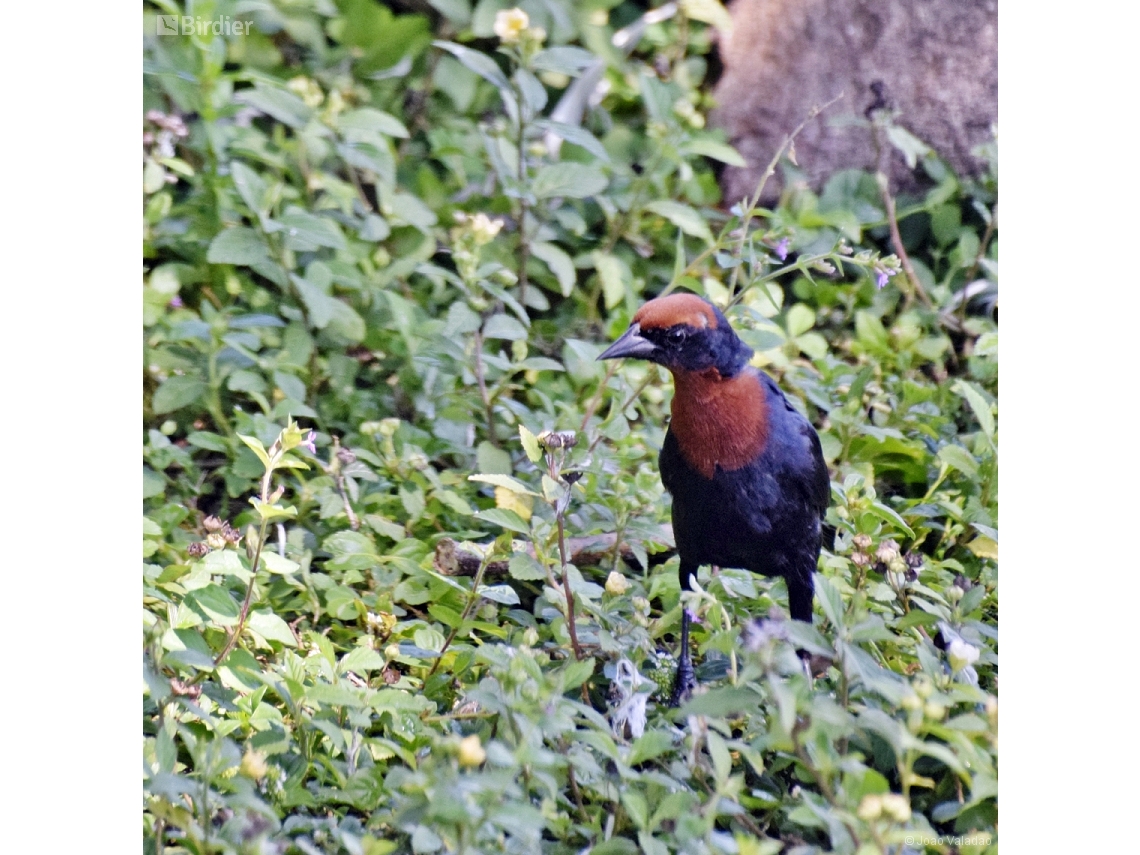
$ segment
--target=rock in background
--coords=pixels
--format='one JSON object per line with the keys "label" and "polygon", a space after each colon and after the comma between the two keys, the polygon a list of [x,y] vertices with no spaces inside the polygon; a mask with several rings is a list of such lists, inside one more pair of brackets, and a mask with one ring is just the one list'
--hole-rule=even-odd
{"label": "rock in background", "polygon": [[[808,116],[812,107],[824,105],[842,91],[846,96],[808,123],[795,142],[798,165],[814,189],[839,168],[875,169],[876,157],[873,133],[863,114],[876,100],[870,84],[882,81],[887,99],[898,112],[896,122],[936,150],[959,174],[977,174],[981,164],[970,151],[990,139],[997,121],[997,0],[892,0],[886,3],[861,0],[736,0],[730,8],[734,30],[720,45],[725,69],[715,91],[719,106],[712,116],[749,163],[749,169],[729,168],[721,177],[726,203],[752,194],[765,167],[786,136]],[[894,190],[914,190],[922,185],[922,176],[909,169],[899,153],[891,154],[891,177]],[[778,170],[765,187],[765,200],[778,197],[782,178]]]}

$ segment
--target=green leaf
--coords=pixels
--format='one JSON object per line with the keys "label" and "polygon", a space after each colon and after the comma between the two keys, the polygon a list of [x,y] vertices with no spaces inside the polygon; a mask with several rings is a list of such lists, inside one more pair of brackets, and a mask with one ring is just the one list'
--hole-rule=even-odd
{"label": "green leaf", "polygon": [[521,581],[535,581],[547,579],[547,574],[534,557],[526,553],[515,553],[511,558],[508,565],[508,569],[511,577]]}
{"label": "green leaf", "polygon": [[211,584],[191,592],[186,597],[185,602],[197,611],[201,612],[209,619],[223,626],[236,625],[239,614],[239,608],[238,604],[229,591],[217,584]]}
{"label": "green leaf", "polygon": [[337,126],[343,132],[350,132],[354,131],[376,133],[398,138],[409,138],[408,129],[395,117],[390,114],[371,107],[366,107],[345,112],[337,119]]}
{"label": "green leaf", "polygon": [[487,441],[483,441],[476,447],[476,455],[478,470],[483,474],[505,474],[510,475],[512,471],[511,455],[504,450],[496,447]]}
{"label": "green leaf", "polygon": [[557,673],[562,692],[566,692],[578,687],[593,675],[597,663],[593,657],[581,660],[572,660]]}
{"label": "green leaf", "polygon": [[515,605],[520,603],[519,597],[516,591],[508,585],[501,584],[499,585],[481,585],[477,591],[478,595],[491,601],[505,605]]}
{"label": "green leaf", "polygon": [[272,231],[281,231],[285,236],[286,245],[291,249],[298,251],[314,251],[322,247],[342,250],[347,247],[344,237],[336,223],[327,218],[314,215],[294,207],[290,209],[276,220],[270,220],[267,227]]}
{"label": "green leaf", "polygon": [[651,729],[646,731],[632,743],[626,763],[632,767],[649,760],[653,759],[671,750],[674,746],[674,739],[672,734],[665,730],[655,730]]}
{"label": "green leaf", "polygon": [[696,210],[689,206],[674,201],[664,200],[658,200],[644,205],[646,210],[664,217],[688,235],[699,238],[709,244],[714,243],[714,238],[706,222]]}
{"label": "green leaf", "polygon": [[869,510],[873,515],[877,516],[886,521],[891,523],[910,538],[915,536],[913,531],[898,513],[889,507],[877,501],[873,503]]}
{"label": "green leaf", "polygon": [[959,445],[947,444],[938,450],[938,459],[972,479],[977,477],[979,469],[977,461],[966,449]]}
{"label": "green leaf", "polygon": [[486,339],[525,340],[528,336],[526,328],[515,318],[504,313],[498,313],[488,318],[483,326],[483,334]]}
{"label": "green leaf", "polygon": [[532,192],[540,199],[553,197],[584,198],[596,195],[604,190],[608,183],[607,177],[597,168],[583,164],[571,162],[562,162],[541,167],[537,172],[531,186]]}
{"label": "green leaf", "polygon": [[261,553],[260,560],[266,570],[272,573],[280,575],[292,575],[300,570],[300,565],[296,562],[281,556],[276,552],[266,548]]}
{"label": "green leaf", "polygon": [[253,229],[246,227],[235,227],[224,230],[214,237],[207,251],[207,262],[219,264],[250,265],[269,262],[268,248],[261,236]]}
{"label": "green leaf", "polygon": [[555,46],[538,52],[532,59],[533,68],[563,73],[569,76],[574,76],[600,59],[589,51],[582,48],[571,46]]}
{"label": "green leaf", "polygon": [[296,518],[297,510],[294,506],[285,507],[265,502],[256,497],[251,497],[249,501],[254,507],[260,519],[270,522],[277,520]]}
{"label": "green leaf", "polygon": [[268,641],[276,641],[289,647],[297,647],[296,639],[288,625],[282,618],[268,610],[251,612],[248,619],[248,628]]}
{"label": "green leaf", "polygon": [[733,166],[745,168],[749,165],[735,148],[725,143],[718,142],[713,140],[704,139],[690,141],[681,147],[681,153],[687,155],[701,155],[724,163]]}
{"label": "green leaf", "polygon": [[821,609],[829,621],[836,630],[841,629],[844,625],[844,609],[841,595],[830,579],[818,573],[814,573],[813,576],[815,592],[820,603]]}
{"label": "green leaf", "polygon": [[263,464],[266,470],[270,469],[272,465],[268,454],[262,443],[258,438],[246,435],[238,434],[238,437],[250,448]]}
{"label": "green leaf", "polygon": [[300,128],[306,125],[312,115],[312,111],[299,97],[288,91],[272,87],[258,81],[252,89],[245,89],[234,93],[234,100],[252,107],[293,128]]}
{"label": "green leaf", "polygon": [[592,253],[592,258],[602,284],[605,305],[607,309],[612,309],[624,299],[627,286],[632,280],[632,273],[624,261],[615,256],[598,250]]}
{"label": "green leaf", "polygon": [[537,463],[543,458],[543,452],[535,434],[534,434],[520,422],[519,427],[520,439],[523,449],[531,463]]}
{"label": "green leaf", "polygon": [[558,281],[562,296],[568,297],[572,292],[577,280],[577,272],[570,256],[554,244],[546,242],[537,242],[531,245],[531,254],[546,264]]}
{"label": "green leaf", "polygon": [[793,338],[804,334],[814,326],[816,319],[815,312],[808,306],[802,303],[796,303],[788,308],[785,321],[788,335]]}
{"label": "green leaf", "polygon": [[442,41],[432,41],[433,46],[440,48],[449,52],[467,68],[489,82],[501,91],[507,92],[511,91],[511,85],[495,61],[485,54],[450,42]]}
{"label": "green leaf", "polygon": [[579,126],[551,120],[539,120],[534,123],[537,127],[545,129],[566,142],[580,147],[603,162],[608,162],[612,159],[603,145],[594,134]]}
{"label": "green leaf", "polygon": [[152,409],[157,414],[164,414],[198,402],[204,397],[208,390],[207,383],[194,376],[175,375],[168,378],[156,389],[152,399]]}
{"label": "green leaf", "polygon": [[978,421],[984,433],[992,442],[995,429],[995,422],[991,406],[976,385],[964,380],[958,380],[950,387],[953,391],[966,400]]}
{"label": "green leaf", "polygon": [[294,275],[292,281],[308,310],[310,320],[317,330],[332,326],[352,343],[362,341],[366,333],[366,323],[353,308],[342,301],[328,294],[304,278]]}
{"label": "green leaf", "polygon": [[231,176],[243,200],[252,212],[259,215],[263,214],[267,209],[265,205],[266,183],[253,169],[240,161],[231,161],[230,166]]}
{"label": "green leaf", "polygon": [[526,534],[530,532],[529,525],[516,513],[509,510],[498,508],[481,510],[475,514],[477,519],[494,524],[515,532]]}
{"label": "green leaf", "polygon": [[539,495],[511,476],[500,474],[477,474],[468,476],[467,480],[472,481],[493,484],[491,485],[502,487],[515,493],[534,496]]}
{"label": "green leaf", "polygon": [[387,660],[373,648],[364,646],[357,646],[342,657],[337,669],[338,673],[345,673],[349,671],[355,671],[363,672],[386,669]]}

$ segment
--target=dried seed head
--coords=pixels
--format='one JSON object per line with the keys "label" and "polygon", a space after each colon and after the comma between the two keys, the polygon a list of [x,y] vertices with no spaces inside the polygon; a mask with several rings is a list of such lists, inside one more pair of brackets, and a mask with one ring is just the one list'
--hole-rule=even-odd
{"label": "dried seed head", "polygon": [[187,547],[187,552],[190,557],[199,558],[205,555],[210,551],[210,547],[204,542],[197,541],[190,543]]}
{"label": "dried seed head", "polygon": [[889,539],[880,543],[876,553],[879,560],[889,565],[900,555],[899,545],[893,540]]}
{"label": "dried seed head", "polygon": [[205,518],[202,524],[204,529],[208,532],[215,532],[221,530],[224,524],[220,518],[214,515],[210,515]]}
{"label": "dried seed head", "polygon": [[857,549],[865,551],[872,545],[872,539],[867,534],[858,534],[853,539],[853,544]]}

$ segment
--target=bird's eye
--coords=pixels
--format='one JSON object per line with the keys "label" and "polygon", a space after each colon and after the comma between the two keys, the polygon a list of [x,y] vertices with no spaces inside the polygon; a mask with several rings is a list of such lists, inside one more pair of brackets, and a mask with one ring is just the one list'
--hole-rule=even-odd
{"label": "bird's eye", "polygon": [[671,344],[679,344],[684,341],[687,336],[687,331],[683,326],[679,326],[670,329],[667,333],[667,338]]}

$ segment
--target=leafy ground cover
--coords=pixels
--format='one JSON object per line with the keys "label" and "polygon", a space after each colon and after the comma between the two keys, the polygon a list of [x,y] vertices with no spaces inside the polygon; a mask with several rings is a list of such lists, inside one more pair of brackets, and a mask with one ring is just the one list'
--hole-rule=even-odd
{"label": "leafy ground cover", "polygon": [[[144,64],[144,299],[143,834],[147,852],[492,852],[701,853],[997,851],[997,147],[983,179],[960,178],[884,114],[870,117],[886,156],[910,157],[931,179],[925,195],[895,199],[874,173],[840,172],[817,195],[798,182],[790,148],[772,156],[790,186],[775,208],[719,197],[715,169],[739,157],[706,122],[712,4],[688,2],[669,18],[628,2],[376,4],[370,0],[145,7],[146,33],[158,33],[158,14],[253,20],[249,34],[147,35]],[[668,415],[669,379],[654,366],[594,362],[644,299],[680,287],[720,303],[762,364],[818,426],[832,475],[831,538],[820,561],[814,627],[783,621],[783,582],[704,567],[686,603],[700,618],[693,635],[703,690],[679,710],[666,707],[682,600],[656,461]],[[814,676],[805,675],[795,648],[813,653]]]}

